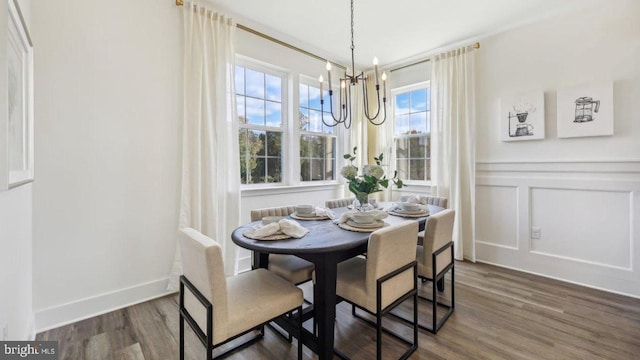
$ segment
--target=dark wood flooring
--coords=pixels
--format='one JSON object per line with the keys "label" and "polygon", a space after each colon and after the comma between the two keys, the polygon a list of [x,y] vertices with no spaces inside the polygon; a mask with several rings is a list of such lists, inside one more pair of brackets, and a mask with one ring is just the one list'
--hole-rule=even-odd
{"label": "dark wood flooring", "polygon": [[[456,262],[456,310],[437,335],[420,331],[419,348],[409,359],[581,359],[640,359],[640,300],[613,294],[489,265]],[[178,359],[178,324],[177,295],[171,295],[38,334],[37,340],[59,340],[60,359],[102,359],[125,360]],[[363,322],[352,317],[350,308],[345,302],[338,306],[335,347],[353,359],[375,359],[375,330]],[[231,355],[227,359],[296,359],[296,342],[290,345],[267,328],[264,340]],[[186,359],[205,359],[204,349],[193,333],[187,329]],[[384,335],[383,351],[384,359],[396,359],[404,350],[404,344]],[[409,337],[411,330],[391,318],[384,321],[387,326]],[[430,304],[424,302],[419,305],[421,320],[430,319]],[[304,359],[317,359],[316,355],[305,347]],[[305,288],[305,297],[311,299],[310,288]],[[403,304],[402,312],[411,310],[410,305]],[[428,292],[430,283],[425,283],[422,287]]]}

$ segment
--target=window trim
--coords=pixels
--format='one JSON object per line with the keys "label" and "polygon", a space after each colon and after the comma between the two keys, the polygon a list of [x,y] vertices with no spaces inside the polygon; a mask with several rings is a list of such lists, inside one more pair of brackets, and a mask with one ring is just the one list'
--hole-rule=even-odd
{"label": "window trim", "polygon": [[[326,185],[341,184],[340,179],[340,166],[341,152],[343,149],[341,138],[346,135],[340,125],[334,127],[335,131],[333,134],[330,134],[322,132],[302,131],[298,125],[296,120],[293,118],[294,126],[294,130],[292,134],[295,134],[297,141],[296,149],[297,165],[296,180],[295,184],[302,186],[310,186],[311,184]],[[335,161],[334,180],[312,180],[306,181],[300,180],[301,174],[300,139],[302,135],[331,137],[335,138]],[[300,85],[319,87],[319,80],[306,75],[299,74],[296,89],[296,98],[297,100],[294,105],[294,114],[298,114],[300,112],[299,89]],[[323,81],[323,87],[328,90],[329,86],[328,81]],[[334,84],[331,84],[331,89],[335,89]]]}
{"label": "window trim", "polygon": [[[288,125],[289,119],[288,113],[289,105],[289,96],[290,74],[279,67],[275,66],[240,55],[236,54],[234,72],[236,71],[235,67],[241,67],[281,78],[281,126],[277,127],[265,125],[245,124],[238,123],[238,130],[245,129],[261,131],[282,132],[282,137],[281,144],[282,150],[286,148],[290,141],[289,129]],[[250,188],[264,186],[277,186],[286,185],[288,181],[287,174],[285,170],[287,162],[286,151],[281,151],[281,182],[265,182],[250,184],[241,184],[241,189],[244,187]],[[246,77],[245,79],[245,95],[240,95],[246,98],[256,98],[251,96],[246,96]],[[237,88],[234,96],[238,96]],[[265,93],[264,101],[268,101]],[[245,105],[245,117],[246,115],[246,103]],[[265,160],[269,156],[265,154]]]}
{"label": "window trim", "polygon": [[[427,80],[416,83],[395,88],[390,90],[391,100],[391,111],[392,115],[391,120],[392,127],[390,132],[392,136],[392,162],[394,171],[397,171],[396,140],[401,137],[404,138],[418,137],[423,134],[411,134],[400,136],[395,135],[395,122],[396,118],[395,109],[396,95],[426,88],[431,89],[430,80]],[[431,171],[433,168],[433,159],[431,152],[429,158],[429,170],[431,174],[431,178],[428,180],[416,180],[402,179],[404,184],[418,186],[431,186],[433,173]],[[431,113],[433,108],[430,98],[430,106],[428,110],[429,115],[429,131],[426,133],[431,139],[433,126]],[[431,91],[428,92],[431,96]]]}

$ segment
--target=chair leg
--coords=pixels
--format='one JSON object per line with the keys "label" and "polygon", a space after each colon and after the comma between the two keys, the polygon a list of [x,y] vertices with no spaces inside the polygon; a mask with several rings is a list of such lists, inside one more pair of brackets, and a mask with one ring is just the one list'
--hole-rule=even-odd
{"label": "chair leg", "polygon": [[182,315],[180,313],[179,333],[179,347],[180,345],[179,354],[179,358],[180,360],[184,360],[184,330],[185,332],[184,323],[184,319]]}
{"label": "chair leg", "polygon": [[439,292],[443,292],[445,289],[445,284],[444,277],[437,281],[437,288]]}
{"label": "chair leg", "polygon": [[302,306],[298,308],[298,333],[297,331],[298,339],[298,360],[302,360],[303,346],[302,339],[303,327],[302,325],[303,321]]}
{"label": "chair leg", "polygon": [[381,354],[382,350],[382,322],[381,309],[378,308],[378,310],[376,316],[376,350],[377,360],[381,360],[382,358]]}
{"label": "chair leg", "polygon": [[[436,290],[438,281],[432,281],[432,332],[436,333],[437,329],[437,292]],[[443,275],[442,280],[444,280],[444,276]]]}

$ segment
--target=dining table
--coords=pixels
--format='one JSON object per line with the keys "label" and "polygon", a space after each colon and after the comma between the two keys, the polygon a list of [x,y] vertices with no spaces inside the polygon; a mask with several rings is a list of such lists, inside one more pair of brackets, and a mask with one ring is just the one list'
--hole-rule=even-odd
{"label": "dining table", "polygon": [[[283,254],[294,255],[313,263],[315,267],[315,281],[312,307],[310,316],[314,316],[318,334],[303,328],[302,343],[316,353],[321,360],[332,359],[334,354],[334,324],[336,312],[336,280],[338,263],[366,252],[371,229],[367,232],[345,230],[329,219],[323,220],[301,220],[298,217],[297,222],[310,231],[301,238],[294,238],[282,240],[256,240],[244,236],[245,231],[260,225],[260,221],[249,223],[236,228],[232,234],[232,239],[235,244],[243,248],[253,251],[253,268],[267,268],[269,254]],[[424,230],[428,217],[445,209],[434,205],[426,205],[429,211],[428,215],[420,216],[406,217],[391,215],[384,219],[385,224],[391,225],[407,221],[418,221],[420,231]],[[349,209],[344,207],[332,209],[338,217]],[[380,202],[380,208],[388,208],[393,203]]]}

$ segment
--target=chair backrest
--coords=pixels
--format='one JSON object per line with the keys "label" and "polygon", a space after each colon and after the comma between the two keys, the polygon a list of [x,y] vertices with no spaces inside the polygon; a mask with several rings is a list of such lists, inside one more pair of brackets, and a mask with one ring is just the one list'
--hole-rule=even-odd
{"label": "chair backrest", "polygon": [[[366,271],[366,290],[369,297],[374,303],[376,296],[376,280],[416,260],[416,252],[418,228],[418,221],[406,221],[373,232],[370,236],[368,245]],[[413,288],[414,282],[413,269],[409,269],[396,277],[383,283],[382,292],[382,309]]]}
{"label": "chair backrest", "polygon": [[[426,268],[430,271],[432,262],[432,254],[443,246],[452,241],[452,235],[455,216],[455,210],[449,209],[437,213],[428,217],[423,243],[424,250],[423,253],[423,259],[419,259]],[[451,249],[450,249],[439,254],[436,258],[437,272],[439,272],[451,262]]]}
{"label": "chair backrest", "polygon": [[426,199],[426,203],[428,204],[442,207],[446,209],[448,205],[448,199],[443,197],[431,196],[427,196]]}
{"label": "chair backrest", "polygon": [[[221,246],[214,240],[191,228],[184,228],[179,231],[180,246],[184,276],[213,304],[213,320],[217,331],[214,331],[214,340],[218,340],[226,336],[228,320],[227,308],[227,287]],[[206,332],[206,310],[190,292],[185,289],[185,307],[190,312],[202,330]]]}
{"label": "chair backrest", "polygon": [[325,201],[325,207],[329,208],[329,209],[341,207],[346,207],[351,204],[355,201],[355,197],[351,197],[349,198],[333,199]]}
{"label": "chair backrest", "polygon": [[286,206],[276,207],[257,209],[251,210],[250,216],[252,222],[258,221],[267,216],[286,216],[290,215],[295,212],[295,206],[290,205]]}

